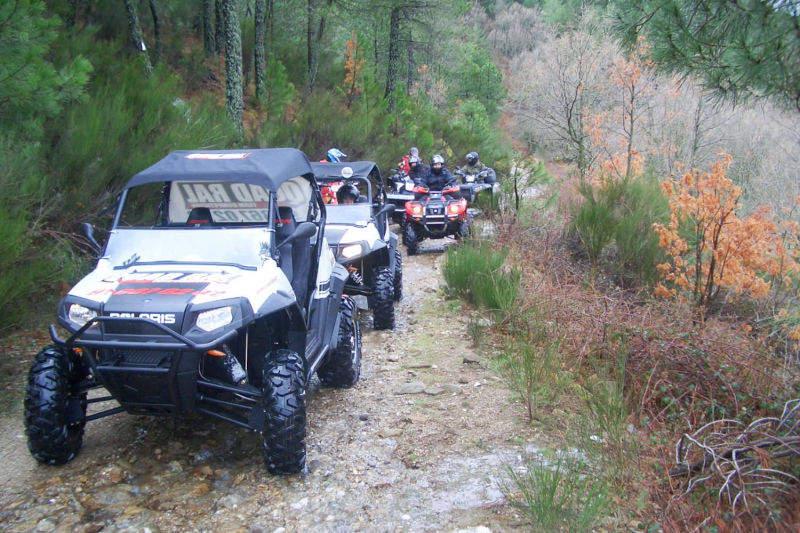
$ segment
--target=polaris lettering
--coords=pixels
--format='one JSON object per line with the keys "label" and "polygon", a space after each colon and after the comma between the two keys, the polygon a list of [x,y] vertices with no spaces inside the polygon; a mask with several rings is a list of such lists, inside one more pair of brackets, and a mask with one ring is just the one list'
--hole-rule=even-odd
{"label": "polaris lettering", "polygon": [[176,315],[171,313],[167,314],[159,313],[125,313],[127,312],[117,313],[113,312],[108,314],[110,317],[125,318],[142,318],[161,324],[176,324]]}

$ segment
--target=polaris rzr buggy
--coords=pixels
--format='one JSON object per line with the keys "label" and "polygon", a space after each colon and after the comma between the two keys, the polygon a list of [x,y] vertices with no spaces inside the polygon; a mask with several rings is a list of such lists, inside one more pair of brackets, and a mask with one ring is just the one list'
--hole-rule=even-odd
{"label": "polaris rzr buggy", "polygon": [[[375,329],[393,329],[395,325],[394,303],[402,298],[402,257],[398,245],[398,236],[389,230],[388,216],[394,209],[394,205],[386,203],[386,196],[379,168],[373,161],[356,161],[344,163],[310,163],[320,186],[330,192],[332,203],[327,205],[328,221],[325,230],[325,235],[339,262],[347,268],[349,275],[344,291],[348,295],[366,295],[369,308],[373,310],[373,324]],[[336,204],[335,195],[340,189],[351,185],[357,188],[359,195],[354,204]]]}
{"label": "polaris rzr buggy", "polygon": [[[51,325],[52,344],[38,353],[28,376],[24,417],[29,450],[41,463],[60,464],[71,460],[80,450],[85,422],[120,412],[181,418],[197,414],[208,415],[263,434],[265,463],[270,473],[290,474],[304,469],[306,450],[305,388],[315,371],[323,384],[350,387],[360,378],[361,339],[352,299],[342,293],[348,273],[335,259],[324,237],[326,218],[324,203],[305,153],[289,148],[226,151],[176,151],[133,177],[121,193],[110,233],[94,271],[81,280],[58,305],[58,323],[70,333],[64,340]],[[87,415],[87,404],[116,400],[120,406]],[[88,390],[103,386],[111,395],[88,399]],[[87,223],[87,237],[96,244]]]}

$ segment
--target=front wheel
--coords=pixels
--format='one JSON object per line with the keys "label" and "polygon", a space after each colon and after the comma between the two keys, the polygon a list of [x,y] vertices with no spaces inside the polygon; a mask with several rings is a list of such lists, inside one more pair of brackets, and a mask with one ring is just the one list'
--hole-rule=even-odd
{"label": "front wheel", "polygon": [[403,235],[405,244],[407,248],[407,252],[409,256],[413,256],[417,254],[418,250],[418,239],[413,227],[411,223],[407,222],[404,229]]}
{"label": "front wheel", "polygon": [[393,329],[395,325],[394,300],[394,291],[393,282],[394,274],[389,266],[379,266],[374,269],[373,273],[372,294],[370,297],[370,306],[373,311],[373,321],[374,329],[378,330],[385,329]]}
{"label": "front wheel", "polygon": [[465,218],[461,223],[459,228],[459,232],[457,236],[459,239],[468,237],[472,235],[473,226],[471,218]]}
{"label": "front wheel", "polygon": [[293,351],[284,348],[267,354],[263,370],[263,382],[262,397],[263,407],[266,417],[265,429],[263,433],[263,445],[265,465],[270,474],[293,474],[301,471],[305,468],[306,452],[305,438],[306,432],[306,417],[305,394],[306,379],[303,362],[299,355]]}
{"label": "front wheel", "polygon": [[339,336],[336,349],[329,354],[325,362],[320,367],[317,372],[321,382],[326,386],[343,387],[351,387],[357,382],[360,376],[361,362],[361,334],[360,327],[356,313],[356,306],[352,299],[345,296],[341,301],[339,310],[340,316]]}
{"label": "front wheel", "polygon": [[29,451],[38,462],[56,465],[63,464],[73,459],[80,450],[86,420],[87,394],[79,388],[81,377],[80,367],[69,352],[57,346],[49,346],[38,353],[29,372],[24,402],[24,422]]}

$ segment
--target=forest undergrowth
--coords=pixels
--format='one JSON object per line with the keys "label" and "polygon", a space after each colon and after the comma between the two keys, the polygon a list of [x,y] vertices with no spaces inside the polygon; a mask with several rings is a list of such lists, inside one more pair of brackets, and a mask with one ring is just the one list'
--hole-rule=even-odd
{"label": "forest undergrowth", "polygon": [[[539,199],[527,203],[521,211],[494,212],[492,241],[473,241],[448,252],[444,273],[450,295],[471,301],[476,310],[469,330],[476,345],[489,354],[523,406],[529,424],[554,437],[544,458],[523,472],[512,472],[505,493],[537,531],[622,530],[649,531],[712,531],[795,530],[800,524],[798,479],[800,431],[800,381],[796,351],[777,350],[766,330],[758,330],[744,302],[723,313],[710,313],[701,323],[691,306],[655,298],[650,288],[622,289],[612,270],[595,269],[569,228],[564,198],[560,204]],[[556,179],[552,189],[569,186]]]}

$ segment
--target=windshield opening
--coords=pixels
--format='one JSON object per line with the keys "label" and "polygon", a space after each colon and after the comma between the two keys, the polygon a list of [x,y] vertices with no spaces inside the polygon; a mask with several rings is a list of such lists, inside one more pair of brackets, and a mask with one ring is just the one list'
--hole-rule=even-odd
{"label": "windshield opening", "polygon": [[263,186],[245,183],[231,182],[196,181],[186,180],[184,181],[149,183],[129,189],[117,225],[124,228],[155,227],[205,228],[259,225],[270,225],[270,192]]}

